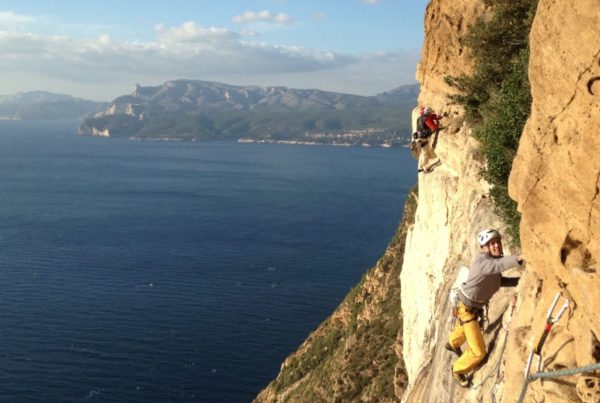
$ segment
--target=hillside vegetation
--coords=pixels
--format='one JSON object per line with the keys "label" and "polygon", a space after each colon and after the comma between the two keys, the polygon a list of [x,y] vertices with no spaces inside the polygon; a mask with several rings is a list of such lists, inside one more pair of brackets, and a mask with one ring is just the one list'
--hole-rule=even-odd
{"label": "hillside vegetation", "polygon": [[282,87],[242,87],[204,81],[176,80],[157,87],[136,87],[132,94],[118,97],[103,112],[85,120],[80,130],[82,134],[92,134],[108,130],[111,136],[126,136],[144,139],[165,139],[206,140],[210,139],[297,140],[318,143],[344,142],[349,143],[401,143],[410,133],[410,123],[407,112],[414,106],[418,89],[416,85],[403,87],[372,97],[368,97],[314,90],[299,90]]}
{"label": "hillside vegetation", "polygon": [[508,179],[523,128],[530,113],[531,99],[527,70],[529,59],[529,46],[528,37],[537,5],[537,0],[484,0],[485,5],[491,7],[491,14],[486,20],[482,17],[470,27],[467,35],[463,39],[473,58],[474,70],[472,75],[445,78],[450,85],[460,90],[461,94],[451,96],[452,101],[464,106],[466,119],[474,127],[473,134],[480,142],[482,155],[487,162],[482,174],[485,180],[492,185],[491,194],[498,214],[506,221],[510,235],[519,244],[519,226],[520,216],[517,211],[516,204],[508,195]]}

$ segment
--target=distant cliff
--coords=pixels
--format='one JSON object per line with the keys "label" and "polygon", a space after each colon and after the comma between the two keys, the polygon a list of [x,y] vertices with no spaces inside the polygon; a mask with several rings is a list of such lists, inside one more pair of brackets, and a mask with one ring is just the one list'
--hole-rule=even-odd
{"label": "distant cliff", "polygon": [[136,137],[140,139],[182,139],[195,140],[210,139],[299,140],[318,142],[341,140],[372,140],[392,142],[400,137],[407,138],[411,126],[406,114],[415,102],[418,89],[417,85],[403,87],[372,97],[368,97],[313,90],[302,90],[278,87],[235,86],[212,82],[185,80],[176,80],[154,87],[136,86],[132,94],[116,98],[105,110],[86,120],[80,129],[80,134]]}
{"label": "distant cliff", "polygon": [[[300,398],[318,392],[316,401],[496,402],[516,402],[520,393],[527,356],[543,332],[546,313],[557,291],[572,302],[570,309],[553,328],[543,350],[543,368],[550,371],[600,362],[600,315],[598,311],[600,282],[598,270],[600,215],[600,141],[597,128],[600,121],[600,16],[597,0],[539,0],[529,37],[529,77],[532,99],[531,112],[520,139],[510,175],[509,189],[522,215],[519,228],[522,251],[528,261],[524,269],[515,269],[506,274],[522,277],[518,287],[499,291],[490,302],[489,323],[483,335],[490,355],[474,375],[473,388],[459,388],[452,379],[451,366],[455,357],[443,348],[450,330],[448,292],[461,265],[469,265],[477,254],[476,235],[482,228],[493,227],[507,233],[503,218],[496,215],[490,195],[491,185],[482,179],[481,172],[488,165],[481,153],[481,144],[472,137],[474,126],[465,120],[465,110],[448,99],[458,91],[446,79],[473,73],[472,51],[467,48],[464,39],[470,27],[478,21],[490,19],[490,5],[502,2],[509,4],[513,1],[469,0],[432,0],[427,7],[425,18],[425,40],[417,76],[421,86],[418,104],[426,104],[445,116],[435,150],[443,163],[431,173],[418,175],[418,202],[407,229],[399,283],[390,282],[368,289],[374,304],[382,304],[384,295],[400,295],[401,311],[390,309],[378,312],[381,318],[402,318],[402,328],[390,350],[402,355],[396,373],[388,375],[395,386],[395,395],[364,394],[364,385],[375,379],[377,361],[368,355],[354,363],[369,378],[360,382],[340,382],[355,391],[346,400],[326,385],[339,385],[338,380],[360,379],[343,365],[326,367],[327,371],[307,371],[278,391],[277,383],[288,370],[293,358],[310,350],[313,335],[283,364],[281,374],[258,398],[262,401],[307,401]],[[600,402],[600,374],[596,372],[530,383],[524,402]],[[337,347],[336,358],[327,358],[328,362],[341,362],[350,353]],[[505,236],[505,253],[510,254],[519,249]],[[373,329],[371,336],[364,335],[363,343],[381,333]],[[317,383],[302,382],[317,377],[326,378]],[[339,309],[325,323],[337,320]],[[345,333],[349,327],[340,325],[338,332]],[[355,297],[352,293],[340,308]],[[305,395],[293,394],[296,387]]]}
{"label": "distant cliff", "polygon": [[0,118],[37,119],[60,119],[83,118],[99,111],[106,106],[106,103],[97,102],[73,97],[68,95],[51,93],[44,91],[34,91],[0,96]]}

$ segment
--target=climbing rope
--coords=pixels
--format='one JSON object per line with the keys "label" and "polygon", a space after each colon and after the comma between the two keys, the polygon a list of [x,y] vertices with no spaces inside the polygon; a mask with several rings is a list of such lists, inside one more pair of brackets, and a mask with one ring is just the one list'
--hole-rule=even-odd
{"label": "climbing rope", "polygon": [[555,378],[563,376],[568,376],[577,374],[582,373],[591,372],[600,369],[600,363],[596,363],[585,366],[569,369],[553,371],[542,372],[538,372],[530,375],[526,378],[522,389],[519,398],[518,403],[522,403],[528,386],[529,382],[539,378]]}
{"label": "climbing rope", "polygon": [[554,371],[540,372],[530,375],[530,380],[534,380],[540,378],[552,378],[564,376],[574,375],[579,373],[590,372],[600,369],[600,363],[596,363],[585,366],[569,369],[560,370]]}
{"label": "climbing rope", "polygon": [[[537,346],[532,350],[527,363],[525,371],[525,380],[517,403],[522,403],[524,399],[529,383],[537,379],[546,378],[556,378],[564,376],[569,376],[582,373],[592,372],[600,369],[600,363],[597,363],[575,368],[553,371],[548,371],[544,372],[539,370],[541,366],[541,350],[549,334],[553,324],[559,321],[564,312],[569,306],[569,302],[567,299],[556,316],[552,317],[553,312],[561,293],[557,293],[552,303],[547,315],[546,326]],[[474,390],[482,386],[486,381],[492,377],[493,373],[497,371],[497,380],[501,363],[501,359],[505,351],[507,343],[509,329],[506,329],[506,335],[498,363],[494,368],[479,384],[471,386],[471,389]],[[538,366],[538,373],[530,374],[533,355],[537,355],[539,359]],[[509,327],[516,304],[516,295],[512,303],[511,315],[507,325]],[[492,401],[496,401],[492,389]]]}

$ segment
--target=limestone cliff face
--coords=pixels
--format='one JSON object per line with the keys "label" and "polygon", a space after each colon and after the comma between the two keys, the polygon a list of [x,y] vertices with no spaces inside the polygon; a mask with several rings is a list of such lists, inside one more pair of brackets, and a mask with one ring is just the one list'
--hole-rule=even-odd
{"label": "limestone cliff face", "polygon": [[99,130],[95,128],[93,128],[91,134],[91,135],[96,136],[106,137],[110,137],[110,133],[109,129]]}
{"label": "limestone cliff face", "polygon": [[[600,361],[600,291],[597,260],[600,255],[600,141],[598,130],[600,119],[600,5],[596,0],[540,0],[530,38],[531,54],[529,71],[533,98],[532,113],[525,128],[510,179],[510,191],[523,215],[521,226],[522,249],[529,263],[523,272],[506,273],[524,276],[516,289],[502,290],[491,300],[489,325],[484,335],[490,354],[487,363],[476,371],[472,390],[459,389],[451,382],[450,370],[453,357],[443,349],[450,327],[448,323],[447,292],[460,265],[469,265],[476,253],[475,234],[485,227],[502,227],[498,218],[492,213],[487,184],[478,178],[482,162],[478,157],[477,144],[470,138],[470,128],[461,122],[459,110],[448,104],[447,95],[453,92],[443,81],[444,75],[457,76],[469,69],[470,62],[459,41],[467,26],[487,12],[479,0],[450,1],[432,0],[427,9],[425,24],[426,38],[417,77],[422,85],[419,101],[446,115],[435,149],[443,164],[431,173],[419,175],[419,201],[414,225],[408,233],[401,279],[403,322],[403,350],[409,381],[403,400],[412,402],[455,401],[516,401],[523,383],[523,369],[530,349],[542,333],[546,312],[553,297],[559,291],[572,301],[572,308],[553,329],[543,352],[545,369],[570,368]],[[531,384],[525,401],[600,402],[600,378],[587,374]]]}
{"label": "limestone cliff face", "polygon": [[[600,279],[598,261],[600,253],[600,5],[597,0],[542,0],[539,4],[530,37],[531,53],[529,71],[533,99],[531,115],[524,130],[510,177],[510,194],[518,202],[522,217],[520,229],[523,249],[529,261],[521,308],[517,312],[507,361],[510,375],[507,381],[516,384],[522,369],[521,362],[529,341],[538,337],[543,328],[545,311],[557,291],[574,302],[573,310],[554,328],[545,348],[545,357],[552,357],[546,365],[547,369],[571,368],[600,361]],[[600,378],[589,376],[573,376],[561,380],[574,384],[575,388],[551,382],[533,384],[528,398],[539,400],[543,397],[572,401],[600,402]]]}
{"label": "limestone cliff face", "polygon": [[[520,228],[522,249],[527,261],[525,268],[508,271],[507,276],[522,276],[518,287],[499,291],[490,302],[489,322],[484,334],[489,357],[475,373],[471,390],[459,388],[451,378],[452,355],[443,348],[451,327],[447,294],[461,265],[469,266],[478,252],[475,234],[491,226],[505,232],[501,219],[493,214],[488,184],[479,177],[484,163],[459,107],[449,104],[448,95],[454,93],[443,78],[470,72],[471,61],[460,40],[470,24],[488,13],[481,0],[430,0],[425,17],[425,42],[417,76],[421,84],[419,103],[428,105],[443,116],[441,132],[433,141],[442,164],[429,173],[419,173],[418,198],[413,219],[403,221],[402,249],[394,242],[384,257],[333,315],[285,362],[277,379],[257,397],[257,401],[311,401],[502,402],[516,402],[523,384],[523,371],[529,351],[541,335],[547,309],[557,291],[571,301],[571,308],[553,328],[543,350],[543,369],[572,368],[600,361],[600,278],[598,271],[600,224],[600,5],[597,0],[540,0],[530,36],[531,51],[529,73],[533,98],[532,112],[524,130],[510,177],[510,194],[518,203],[522,216]],[[600,402],[600,375],[586,374],[530,383],[525,402]],[[401,295],[401,331],[391,349],[401,356],[393,368],[381,369],[371,352],[358,358],[353,352],[375,343],[377,318],[400,318],[400,313],[381,303]],[[378,388],[382,376],[394,384],[394,395],[383,395]],[[510,239],[505,239],[505,254],[517,253]],[[400,277],[400,283],[392,281],[391,272]]]}
{"label": "limestone cliff face", "polygon": [[[471,400],[476,401],[489,393],[492,386],[485,383],[472,393],[458,390],[452,382],[450,370],[453,357],[443,348],[451,327],[447,297],[449,289],[461,264],[468,267],[478,252],[475,241],[477,233],[488,226],[504,230],[501,220],[492,213],[492,203],[488,196],[489,185],[479,177],[483,162],[477,151],[478,144],[471,136],[471,128],[462,122],[460,108],[449,104],[448,97],[454,91],[444,81],[444,76],[457,76],[470,71],[471,65],[468,53],[461,45],[460,38],[465,35],[468,26],[487,11],[480,1],[472,0],[457,2],[434,0],[428,6],[425,19],[425,41],[417,76],[422,85],[418,103],[433,106],[436,112],[445,116],[442,121],[443,129],[434,141],[436,153],[443,163],[432,172],[419,175],[419,200],[414,225],[408,233],[401,279],[403,322],[403,354],[410,384],[403,397],[405,401],[422,402]],[[494,298],[489,315],[491,326],[485,336],[487,343],[503,344],[505,333],[501,325],[512,295],[510,291],[502,291]],[[488,359],[490,364],[500,361],[500,349]],[[504,251],[511,254],[511,241],[507,240]],[[475,376],[474,383],[482,383],[484,376]]]}
{"label": "limestone cliff face", "polygon": [[[451,274],[454,265],[470,257],[469,232],[464,230],[471,218],[468,212],[472,205],[479,211],[489,203],[481,197],[487,193],[486,184],[478,179],[481,163],[472,158],[477,146],[469,135],[469,128],[464,126],[459,116],[460,110],[449,105],[447,95],[453,91],[444,81],[444,76],[468,73],[469,61],[459,42],[460,37],[466,33],[467,25],[482,13],[482,7],[478,1],[458,2],[446,2],[433,0],[428,6],[425,18],[426,37],[422,53],[422,60],[417,70],[417,78],[421,83],[420,104],[432,106],[438,114],[447,115],[441,122],[445,128],[434,141],[436,153],[444,163],[430,174],[419,174],[419,200],[414,227],[408,233],[404,265],[401,280],[405,335],[404,356],[410,380],[414,379],[423,365],[433,346],[434,335],[440,324],[433,324],[439,305],[438,300],[447,276]],[[411,121],[415,122],[417,116],[415,110]]]}
{"label": "limestone cliff face", "polygon": [[469,25],[473,23],[477,17],[484,13],[485,9],[481,1],[468,0],[454,1],[431,0],[427,7],[425,18],[425,40],[422,51],[421,61],[417,68],[416,77],[421,84],[420,101],[425,102],[437,111],[449,111],[458,112],[459,108],[448,105],[447,95],[455,91],[445,83],[444,76],[448,75],[457,76],[471,72],[471,64],[465,48],[461,43],[461,39],[467,32]]}

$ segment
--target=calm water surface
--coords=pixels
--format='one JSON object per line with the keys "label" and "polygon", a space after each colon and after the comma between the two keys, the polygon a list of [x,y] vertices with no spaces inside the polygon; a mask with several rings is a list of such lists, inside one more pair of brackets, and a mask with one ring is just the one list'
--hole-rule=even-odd
{"label": "calm water surface", "polygon": [[0,402],[249,402],[277,374],[280,364],[334,308],[382,254],[399,221],[406,192],[416,181],[415,163],[407,149],[313,147],[215,142],[205,143],[141,142],[75,136],[76,122],[24,122],[0,121]]}

